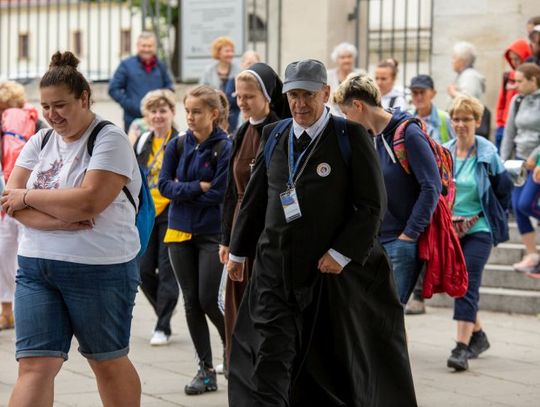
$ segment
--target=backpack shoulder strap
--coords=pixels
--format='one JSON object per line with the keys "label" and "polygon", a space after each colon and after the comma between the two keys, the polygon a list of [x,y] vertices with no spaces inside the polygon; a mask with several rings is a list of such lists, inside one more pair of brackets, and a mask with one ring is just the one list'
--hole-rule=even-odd
{"label": "backpack shoulder strap", "polygon": [[42,140],[41,145],[41,149],[42,151],[48,142],[53,132],[53,129],[48,129],[50,130],[47,130]]}
{"label": "backpack shoulder strap", "polygon": [[87,150],[89,155],[92,156],[96,138],[99,133],[105,126],[110,125],[115,125],[109,121],[101,121],[95,126],[90,135],[87,142]]}
{"label": "backpack shoulder strap", "polygon": [[279,121],[272,130],[265,144],[263,153],[266,164],[267,170],[269,167],[270,161],[276,146],[283,132],[292,122],[292,118],[288,118]]}
{"label": "backpack shoulder strap", "polygon": [[405,144],[405,135],[408,125],[412,123],[416,123],[420,128],[422,132],[426,138],[429,143],[431,139],[427,134],[426,130],[425,125],[419,118],[409,117],[401,122],[398,126],[394,133],[394,136],[392,142],[392,149],[397,159],[404,170],[408,174],[412,173],[411,172],[410,166],[406,151]]}
{"label": "backpack shoulder strap", "polygon": [[352,157],[352,151],[349,138],[346,132],[346,121],[343,117],[331,115],[334,121],[334,128],[337,134],[337,138],[340,150],[344,161],[347,167],[349,167],[351,163]]}
{"label": "backpack shoulder strap", "polygon": [[[135,209],[136,213],[138,211],[136,204],[132,195],[127,186],[123,186],[122,191],[123,191],[130,202]],[[141,189],[142,191],[142,188]]]}
{"label": "backpack shoulder strap", "polygon": [[148,131],[144,133],[137,139],[135,151],[137,156],[138,156],[142,153],[144,146],[152,134],[152,131]]}
{"label": "backpack shoulder strap", "polygon": [[179,159],[182,155],[184,150],[185,139],[186,137],[186,133],[180,133],[176,141],[176,153]]}

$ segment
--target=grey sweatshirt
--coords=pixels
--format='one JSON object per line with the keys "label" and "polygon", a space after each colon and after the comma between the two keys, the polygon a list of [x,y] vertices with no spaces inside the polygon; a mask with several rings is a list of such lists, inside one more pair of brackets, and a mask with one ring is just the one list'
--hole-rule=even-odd
{"label": "grey sweatshirt", "polygon": [[468,67],[457,75],[455,82],[457,87],[458,92],[474,97],[482,102],[485,90],[485,78],[482,74],[472,67]]}
{"label": "grey sweatshirt", "polygon": [[516,116],[515,109],[515,100],[518,96],[517,94],[512,100],[507,122],[505,127],[504,134],[501,146],[501,157],[503,161],[510,159],[515,148],[515,158],[527,159],[530,156],[534,149],[540,146],[540,89],[530,94],[525,96],[520,105],[519,110]]}

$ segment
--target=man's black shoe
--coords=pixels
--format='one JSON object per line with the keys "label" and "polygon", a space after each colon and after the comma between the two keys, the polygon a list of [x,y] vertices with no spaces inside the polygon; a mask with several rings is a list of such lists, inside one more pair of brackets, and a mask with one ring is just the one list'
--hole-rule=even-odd
{"label": "man's black shoe", "polygon": [[217,389],[217,379],[215,370],[205,367],[203,362],[201,362],[199,370],[196,375],[193,379],[190,384],[186,385],[184,390],[187,395],[196,395],[201,394],[205,392],[216,391]]}
{"label": "man's black shoe", "polygon": [[473,359],[476,358],[483,352],[490,348],[490,344],[484,331],[481,330],[477,332],[473,332],[470,340],[469,347],[469,354],[470,352],[469,358]]}
{"label": "man's black shoe", "polygon": [[447,367],[453,368],[457,371],[463,371],[468,369],[468,365],[469,351],[468,346],[458,341],[456,346],[451,352],[451,354],[447,361]]}

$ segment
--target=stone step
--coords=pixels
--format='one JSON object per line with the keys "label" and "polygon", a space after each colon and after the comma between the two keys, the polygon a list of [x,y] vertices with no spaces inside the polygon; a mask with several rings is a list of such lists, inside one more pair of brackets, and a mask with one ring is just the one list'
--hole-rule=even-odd
{"label": "stone step", "polygon": [[[485,287],[481,287],[480,292],[480,310],[526,314],[531,314],[535,315],[540,313],[540,292],[529,290],[516,290],[504,288]],[[432,299],[426,300],[426,304],[430,306],[441,307],[453,307],[453,299],[445,294],[436,294]]]}
{"label": "stone step", "polygon": [[[518,262],[522,259],[525,254],[525,249],[523,244],[517,243],[501,243],[496,247],[492,249],[491,254],[488,260],[488,264],[492,264],[511,265]],[[537,248],[540,252],[540,246],[537,246]]]}
{"label": "stone step", "polygon": [[482,285],[486,287],[490,287],[514,289],[523,290],[540,291],[540,280],[528,278],[524,273],[516,272],[511,265],[487,264],[482,275]]}
{"label": "stone step", "polygon": [[[515,222],[509,222],[509,232],[510,238],[508,242],[509,243],[521,243],[521,238],[517,227],[517,223]],[[540,233],[536,233],[536,241],[539,246],[540,244]],[[532,219],[533,223],[532,223],[536,228],[537,221],[534,219]]]}

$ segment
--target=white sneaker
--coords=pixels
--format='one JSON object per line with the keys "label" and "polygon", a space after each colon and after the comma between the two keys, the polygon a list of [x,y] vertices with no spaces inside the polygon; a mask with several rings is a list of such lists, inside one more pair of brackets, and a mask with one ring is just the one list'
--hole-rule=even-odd
{"label": "white sneaker", "polygon": [[215,370],[217,374],[223,374],[224,372],[224,365],[222,364],[220,364],[216,366]]}
{"label": "white sneaker", "polygon": [[164,331],[156,330],[153,335],[150,341],[150,345],[155,346],[159,346],[168,345],[170,341],[170,337],[163,332]]}

